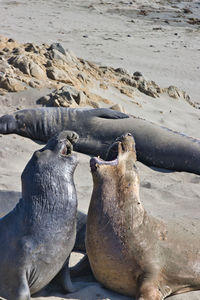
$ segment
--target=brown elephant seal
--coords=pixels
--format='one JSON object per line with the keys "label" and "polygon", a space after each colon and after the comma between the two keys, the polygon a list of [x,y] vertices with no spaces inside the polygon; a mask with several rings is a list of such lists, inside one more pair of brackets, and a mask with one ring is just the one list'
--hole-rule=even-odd
{"label": "brown elephant seal", "polygon": [[72,153],[72,145],[77,141],[78,136],[75,132],[63,131],[56,136],[49,140],[46,146],[40,150],[35,152],[22,173],[22,197],[14,209],[9,213],[0,219],[0,298],[3,297],[9,300],[28,300],[32,294],[36,293],[45,286],[57,275],[64,290],[69,291],[73,290],[68,267],[68,260],[74,245],[76,236],[77,201],[76,192],[73,179],[73,174],[78,162],[77,156]]}
{"label": "brown elephant seal", "polygon": [[139,178],[136,164],[136,157],[135,144],[132,136],[129,134],[123,136],[110,147],[108,157],[112,161],[104,161],[99,158],[92,158],[90,162],[94,186],[88,214],[86,234],[86,248],[90,264],[93,272],[97,280],[107,287],[120,293],[135,297],[140,300],[160,300],[170,295],[200,289],[200,235],[196,236],[191,234],[183,227],[178,227],[171,224],[168,225],[157,219],[147,214],[141,203],[139,195]]}

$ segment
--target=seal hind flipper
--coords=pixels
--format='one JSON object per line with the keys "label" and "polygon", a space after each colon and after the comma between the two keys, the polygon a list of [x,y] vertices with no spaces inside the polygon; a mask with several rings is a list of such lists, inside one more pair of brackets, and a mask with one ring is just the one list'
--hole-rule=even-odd
{"label": "seal hind flipper", "polygon": [[20,275],[19,273],[17,274],[15,274],[17,279],[15,283],[15,286],[13,286],[5,290],[5,289],[3,290],[2,291],[0,287],[0,299],[5,300],[30,300],[30,293],[28,283],[25,272],[24,275]]}
{"label": "seal hind flipper", "polygon": [[61,287],[62,291],[63,289],[65,293],[71,293],[75,291],[75,287],[74,289],[73,284],[70,277],[69,262],[69,260],[70,256],[69,256],[66,261],[64,265],[57,275],[56,275],[50,283],[49,286],[53,287],[55,286],[60,288]]}
{"label": "seal hind flipper", "polygon": [[86,229],[87,215],[84,213],[80,211],[77,211],[77,228],[76,226],[77,231],[75,244],[73,250],[75,252],[86,253],[85,242]]}
{"label": "seal hind flipper", "polygon": [[95,277],[94,276],[92,270],[90,266],[89,260],[87,254],[76,264],[76,265],[70,268],[70,274],[72,277],[73,278],[85,276],[92,276],[95,281],[96,281]]}

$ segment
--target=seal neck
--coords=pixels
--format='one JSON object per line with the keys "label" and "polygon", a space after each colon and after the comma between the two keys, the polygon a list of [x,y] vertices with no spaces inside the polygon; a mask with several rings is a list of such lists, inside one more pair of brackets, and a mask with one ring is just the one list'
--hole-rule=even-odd
{"label": "seal neck", "polygon": [[145,210],[140,201],[139,192],[139,183],[132,181],[130,175],[127,181],[126,176],[119,176],[115,177],[113,176],[110,176],[95,180],[94,176],[94,184],[91,202],[91,206],[99,210],[100,212],[99,216],[105,216],[110,218],[111,222],[123,227],[125,222],[127,226],[133,228],[131,229],[138,228],[143,222]]}

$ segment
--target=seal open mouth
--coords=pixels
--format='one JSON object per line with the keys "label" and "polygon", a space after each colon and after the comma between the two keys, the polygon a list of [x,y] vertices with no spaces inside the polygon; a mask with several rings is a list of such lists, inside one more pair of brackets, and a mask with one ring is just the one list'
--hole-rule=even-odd
{"label": "seal open mouth", "polygon": [[[134,141],[131,134],[127,133],[129,134],[124,135],[119,138],[117,138],[115,142],[112,144],[108,150],[106,158],[106,160],[104,160],[99,157],[95,157],[91,158],[90,163],[91,171],[93,172],[97,170],[98,166],[103,165],[108,165],[113,166],[118,165],[119,157],[119,155],[125,152],[132,151],[133,149]],[[130,143],[130,135],[132,139],[132,143]]]}
{"label": "seal open mouth", "polygon": [[90,163],[91,171],[96,171],[98,166],[101,165],[113,165],[113,166],[118,164],[118,157],[115,159],[110,161],[106,161],[102,159],[99,157],[93,157],[92,159],[91,157]]}
{"label": "seal open mouth", "polygon": [[65,144],[64,142],[63,144],[60,151],[60,155],[63,157],[64,157],[68,156],[72,154],[73,148],[72,144],[67,140]]}

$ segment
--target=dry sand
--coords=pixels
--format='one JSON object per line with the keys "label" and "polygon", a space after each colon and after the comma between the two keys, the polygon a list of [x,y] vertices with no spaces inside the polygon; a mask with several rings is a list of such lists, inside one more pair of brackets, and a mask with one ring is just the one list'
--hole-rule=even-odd
{"label": "dry sand", "polygon": [[[33,42],[37,44],[59,42],[66,48],[70,49],[78,56],[103,65],[126,68],[131,72],[140,71],[148,80],[154,80],[161,86],[175,85],[189,94],[193,102],[200,103],[200,26],[197,19],[200,14],[200,4],[196,1],[189,2],[145,1],[78,1],[24,1],[12,1],[0,1],[1,34],[21,42]],[[138,162],[141,180],[141,199],[148,212],[165,220],[171,218],[188,225],[190,230],[199,228],[200,220],[200,205],[199,201],[200,189],[200,176],[183,172],[174,172],[150,168]],[[128,97],[112,87],[105,90],[99,89],[95,86],[94,92],[111,101],[122,105],[127,112],[192,136],[200,138],[199,126],[200,118],[200,111],[181,98],[177,99],[170,98],[167,94],[162,94],[158,99],[136,92],[133,98]],[[0,195],[1,201],[10,200],[8,204],[9,209],[20,195],[21,187],[20,174],[33,152],[41,146],[30,140],[12,134],[6,136],[0,135]],[[47,94],[50,90],[44,89],[29,89],[18,93],[8,93],[0,97],[0,115],[27,107],[37,107],[36,102],[38,98]],[[70,295],[59,295],[53,294],[47,297],[37,297],[38,300],[51,299],[80,299],[85,300],[92,299],[131,299],[105,289],[95,282],[82,281],[76,284],[80,290]],[[75,178],[78,195],[79,207],[87,213],[92,187],[92,181],[89,169],[89,156],[78,154],[80,163],[75,174]],[[169,298],[174,299],[195,300],[200,299],[200,292],[192,292]],[[72,262],[78,259],[74,256]]]}

